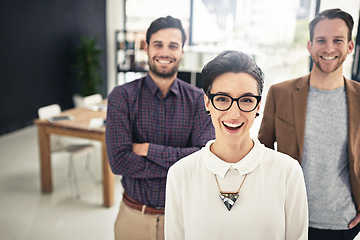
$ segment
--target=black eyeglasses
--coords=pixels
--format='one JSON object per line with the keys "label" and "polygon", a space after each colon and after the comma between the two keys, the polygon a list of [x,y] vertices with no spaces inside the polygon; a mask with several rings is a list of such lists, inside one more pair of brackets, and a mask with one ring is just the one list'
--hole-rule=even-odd
{"label": "black eyeglasses", "polygon": [[231,108],[233,102],[236,101],[238,106],[241,111],[246,112],[250,112],[254,110],[258,105],[261,99],[261,96],[253,95],[244,95],[240,97],[235,99],[225,94],[220,93],[218,94],[208,94],[208,96],[214,108],[220,111],[225,111]]}

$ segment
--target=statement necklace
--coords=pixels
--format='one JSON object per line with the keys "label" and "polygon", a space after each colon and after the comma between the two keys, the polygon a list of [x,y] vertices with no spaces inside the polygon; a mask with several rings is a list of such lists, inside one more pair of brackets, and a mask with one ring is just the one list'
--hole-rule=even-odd
{"label": "statement necklace", "polygon": [[229,212],[233,206],[238,198],[239,196],[239,192],[247,176],[247,174],[246,174],[239,187],[237,191],[235,192],[223,192],[220,188],[216,175],[215,173],[214,175],[216,180],[220,193],[219,195],[221,199],[225,205]]}

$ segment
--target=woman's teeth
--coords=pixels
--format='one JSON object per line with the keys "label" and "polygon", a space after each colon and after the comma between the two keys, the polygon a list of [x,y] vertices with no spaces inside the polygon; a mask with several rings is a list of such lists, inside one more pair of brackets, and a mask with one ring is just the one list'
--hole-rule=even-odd
{"label": "woman's teeth", "polygon": [[244,124],[242,123],[235,123],[223,122],[224,126],[232,130],[235,130],[239,128]]}

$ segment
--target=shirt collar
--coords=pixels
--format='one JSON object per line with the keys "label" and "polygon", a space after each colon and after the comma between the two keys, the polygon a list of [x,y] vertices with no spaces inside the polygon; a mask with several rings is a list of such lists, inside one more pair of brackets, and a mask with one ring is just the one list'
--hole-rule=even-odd
{"label": "shirt collar", "polygon": [[[155,95],[160,91],[158,87],[153,80],[149,74],[148,73],[145,77],[145,81],[150,90],[153,95]],[[179,88],[179,81],[182,81],[177,78],[175,78],[175,79],[167,94],[167,96],[171,93],[176,94],[174,95],[179,96],[180,93]]]}
{"label": "shirt collar", "polygon": [[240,175],[244,175],[249,173],[256,169],[256,168],[260,163],[263,157],[264,149],[258,139],[253,138],[254,145],[250,152],[240,161],[236,163],[228,163],[222,160],[215,155],[210,151],[210,145],[216,140],[210,140],[203,149],[202,153],[202,157],[204,161],[207,168],[213,173],[217,175],[223,179],[230,168],[235,169],[239,171]]}

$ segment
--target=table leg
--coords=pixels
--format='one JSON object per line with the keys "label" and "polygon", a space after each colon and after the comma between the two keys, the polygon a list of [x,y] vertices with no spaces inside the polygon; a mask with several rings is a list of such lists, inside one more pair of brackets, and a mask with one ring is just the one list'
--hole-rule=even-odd
{"label": "table leg", "polygon": [[102,143],[102,162],[103,182],[103,205],[106,207],[111,207],[114,203],[114,176],[110,168],[107,155],[106,148],[105,140],[103,140]]}
{"label": "table leg", "polygon": [[46,128],[43,126],[39,125],[38,128],[39,149],[40,151],[40,163],[41,185],[41,189],[43,193],[51,193],[52,191],[52,182],[51,161],[51,156],[50,141],[50,137],[48,133],[46,132]]}

